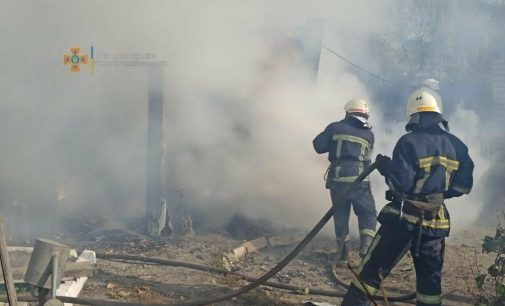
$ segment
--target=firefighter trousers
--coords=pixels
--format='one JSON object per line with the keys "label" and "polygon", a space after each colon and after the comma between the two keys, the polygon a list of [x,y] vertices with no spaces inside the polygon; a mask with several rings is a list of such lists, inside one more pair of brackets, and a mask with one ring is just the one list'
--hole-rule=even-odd
{"label": "firefighter trousers", "polygon": [[368,297],[367,292],[373,295],[379,291],[381,279],[384,279],[405,254],[410,250],[413,260],[416,273],[416,305],[427,306],[441,305],[441,272],[443,264],[443,259],[445,243],[445,237],[433,237],[422,235],[418,257],[414,256],[415,251],[416,231],[412,232],[393,225],[383,224],[380,228],[366,255],[363,259],[359,267],[359,280],[355,278],[352,282],[344,299],[342,305],[345,306],[352,306],[369,305],[370,301]]}
{"label": "firefighter trousers", "polygon": [[368,235],[374,238],[377,221],[377,213],[373,196],[372,195],[369,183],[364,183],[354,189],[344,201],[337,203],[338,197],[348,188],[349,184],[345,183],[341,183],[331,187],[330,191],[334,212],[333,216],[337,243],[340,243],[341,237],[346,241],[350,240],[349,231],[349,222],[351,205],[358,219],[358,224],[360,232],[360,236]]}

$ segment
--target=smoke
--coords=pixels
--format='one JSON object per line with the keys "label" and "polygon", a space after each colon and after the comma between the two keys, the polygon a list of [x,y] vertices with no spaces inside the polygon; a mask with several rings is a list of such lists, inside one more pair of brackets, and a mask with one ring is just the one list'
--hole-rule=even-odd
{"label": "smoke", "polygon": [[[0,82],[0,205],[18,212],[7,225],[31,229],[31,234],[40,232],[37,225],[54,222],[54,218],[41,213],[31,220],[18,211],[37,211],[58,215],[82,214],[110,225],[122,224],[145,212],[145,174],[148,78],[149,68],[108,66],[100,62],[111,54],[154,54],[157,60],[164,61],[165,129],[164,137],[168,206],[184,205],[190,211],[204,215],[205,227],[218,227],[238,209],[255,216],[268,217],[282,225],[305,227],[312,225],[330,206],[329,194],[324,188],[323,175],[327,166],[326,158],[313,153],[311,140],[329,123],[343,117],[343,104],[354,96],[372,100],[371,82],[347,64],[326,51],[321,51],[318,74],[314,75],[313,50],[306,43],[321,38],[323,43],[341,52],[372,71],[381,69],[378,50],[370,50],[368,41],[375,36],[388,31],[392,25],[388,8],[393,2],[362,1],[259,1],[243,2],[221,0],[217,1],[88,1],[84,4],[50,1],[3,2],[1,11]],[[395,141],[403,132],[403,123],[389,117],[384,102],[376,101],[373,119],[377,140],[376,153],[391,153]],[[97,62],[93,76],[84,65],[80,73],[71,73],[62,64],[61,54],[78,45],[88,54],[92,44]],[[479,126],[478,118],[468,121],[469,112],[461,109],[453,115],[453,130],[458,134],[460,127]],[[469,128],[463,133],[470,143],[479,142],[474,128]],[[374,175],[371,181],[378,190],[384,185],[380,176]],[[375,193],[378,209],[384,204],[381,191]],[[309,25],[314,21],[325,23],[323,32]],[[465,208],[480,206],[461,201]],[[395,101],[398,108],[404,108],[405,101]]]}
{"label": "smoke", "polygon": [[467,229],[478,221],[480,211],[483,209],[485,196],[491,190],[483,183],[485,175],[491,166],[491,162],[485,156],[483,151],[482,140],[483,129],[479,119],[474,111],[465,110],[461,108],[457,108],[456,112],[449,117],[451,123],[456,135],[468,145],[470,155],[473,160],[475,165],[474,176],[474,187],[471,193],[467,196],[448,201],[448,208],[452,217],[452,225],[455,230]]}
{"label": "smoke", "polygon": [[[171,180],[185,195],[184,204],[205,210],[206,221],[219,223],[227,220],[239,208],[248,214],[269,217],[279,224],[298,227],[309,227],[330,205],[328,192],[324,188],[323,176],[327,166],[326,158],[313,152],[311,141],[327,124],[343,117],[343,104],[352,97],[359,96],[368,98],[367,90],[355,75],[347,70],[345,64],[327,53],[322,52],[317,84],[313,77],[312,66],[297,61],[300,52],[293,44],[293,38],[302,32],[301,41],[323,34],[323,41],[330,43],[351,42],[350,53],[358,44],[336,36],[334,31],[316,32],[296,31],[307,24],[309,17],[325,18],[326,29],[339,28],[341,33],[362,18],[373,20],[367,11],[357,11],[356,16],[342,18],[347,5],[333,5],[328,2],[314,14],[309,11],[318,6],[305,4],[300,6],[278,2],[267,6],[257,5],[253,15],[242,16],[242,22],[248,25],[247,36],[240,27],[234,27],[232,32],[239,30],[239,35],[203,32],[198,41],[212,40],[211,53],[216,61],[226,66],[219,68],[226,71],[216,73],[203,84],[196,84],[192,74],[184,83],[191,87],[191,96],[185,95],[184,101],[172,108],[172,115],[168,114],[167,159],[171,161]],[[282,16],[269,16],[271,9],[278,6],[289,7],[290,13]],[[214,35],[233,37],[231,41],[215,43]],[[368,34],[367,29],[354,29],[365,38]],[[262,50],[249,59],[242,55],[250,56],[250,50]],[[218,24],[227,19],[220,11]],[[230,29],[224,26],[219,28],[227,33]],[[234,46],[232,51],[222,46]],[[263,16],[265,20],[259,21],[257,16]],[[236,50],[237,46],[245,50]]]}

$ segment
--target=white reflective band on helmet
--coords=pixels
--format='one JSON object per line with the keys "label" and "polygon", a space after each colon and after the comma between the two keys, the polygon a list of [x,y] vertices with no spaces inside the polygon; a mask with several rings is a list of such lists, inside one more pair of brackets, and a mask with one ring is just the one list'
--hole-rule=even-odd
{"label": "white reflective band on helmet", "polygon": [[441,304],[442,299],[442,295],[441,294],[435,295],[428,295],[420,294],[418,291],[416,294],[416,300],[419,302],[430,305],[430,304],[437,305]]}

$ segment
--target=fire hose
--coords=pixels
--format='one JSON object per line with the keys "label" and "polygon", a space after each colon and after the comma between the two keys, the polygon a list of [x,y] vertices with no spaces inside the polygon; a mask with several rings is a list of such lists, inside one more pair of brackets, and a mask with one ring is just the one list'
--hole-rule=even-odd
{"label": "fire hose", "polygon": [[[405,293],[401,295],[393,296],[387,296],[388,301],[394,302],[407,301],[411,300],[416,298],[416,293],[414,292],[408,292],[410,293]],[[331,264],[331,274],[333,278],[337,285],[338,286],[347,290],[349,286],[343,281],[338,276],[336,263]],[[373,296],[374,299],[380,300],[384,300],[384,297],[380,295]]]}
{"label": "fire hose", "polygon": [[[175,306],[197,306],[210,304],[220,302],[234,298],[246,293],[267,281],[280,271],[299,254],[320,231],[333,215],[333,207],[331,207],[322,218],[299,244],[281,261],[269,271],[259,278],[243,287],[224,295],[180,303],[172,304]],[[374,163],[360,174],[348,188],[338,198],[336,202],[342,202],[350,193],[357,186],[372,172],[377,168]]]}
{"label": "fire hose", "polygon": [[[237,273],[231,273],[226,270],[167,260],[140,256],[105,254],[97,254],[97,258],[108,259],[116,259],[140,261],[172,266],[180,266],[192,269],[203,270],[209,272],[234,275],[251,282],[249,284],[229,293],[218,296],[183,302],[179,302],[167,305],[176,306],[198,306],[221,302],[240,296],[261,285],[266,285],[289,290],[298,290],[301,288],[287,285],[269,282],[267,281],[280,271],[298,255],[320,231],[333,215],[333,207],[331,207],[322,218],[299,244],[281,261],[269,271],[257,279]],[[168,304],[144,304],[136,302],[134,303],[105,300],[86,298],[78,298],[57,296],[62,302],[96,306],[131,306],[135,305],[140,306],[159,306]],[[373,163],[359,175],[337,199],[336,202],[342,202],[350,193],[357,186],[372,172],[377,168]],[[309,291],[314,294],[327,295],[337,297],[342,297],[345,295],[340,292],[332,292],[314,289]],[[388,297],[388,301],[405,301],[415,298],[415,293],[398,296]],[[378,295],[372,298],[383,300],[382,296]]]}

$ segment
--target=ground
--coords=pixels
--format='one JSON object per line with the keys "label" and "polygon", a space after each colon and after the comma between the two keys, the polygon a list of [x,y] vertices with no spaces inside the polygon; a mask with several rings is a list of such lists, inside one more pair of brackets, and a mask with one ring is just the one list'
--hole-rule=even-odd
{"label": "ground", "polygon": [[[109,298],[131,301],[166,303],[189,300],[222,294],[247,283],[232,277],[181,268],[121,261],[111,261],[99,259],[95,276],[89,279],[81,295],[82,297]],[[97,236],[62,238],[68,244],[80,249],[87,248],[103,253],[141,255],[200,264],[216,267],[222,267],[222,254],[244,243],[225,234],[214,234],[170,237],[153,240],[143,236],[129,232],[115,230],[105,231]],[[480,247],[483,236],[493,234],[493,228],[476,228],[465,232],[453,233],[447,244],[443,275],[444,283],[444,305],[473,305],[472,290],[477,268],[484,272],[492,260],[492,256],[482,254]],[[335,250],[334,238],[322,236],[315,239],[301,254],[273,279],[273,281],[297,286],[335,291],[339,290],[330,272],[330,268]],[[264,287],[260,287],[237,299],[218,305],[302,305],[306,301],[326,302],[337,306],[341,302],[340,298],[309,295]],[[250,255],[237,266],[238,272],[252,276],[260,276],[272,267],[288,253],[293,246],[266,248]],[[406,256],[385,281],[385,292],[389,296],[402,292],[415,290],[415,277],[410,257]],[[336,271],[347,284],[351,278],[351,273],[346,267],[340,267]],[[351,255],[355,265],[359,261],[354,251]],[[411,305],[404,303],[390,303],[394,305]]]}

